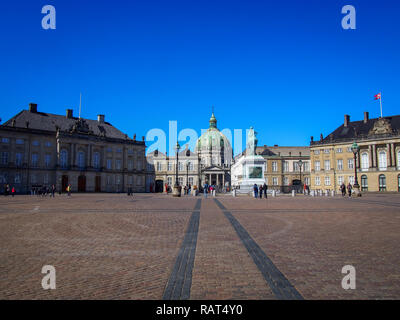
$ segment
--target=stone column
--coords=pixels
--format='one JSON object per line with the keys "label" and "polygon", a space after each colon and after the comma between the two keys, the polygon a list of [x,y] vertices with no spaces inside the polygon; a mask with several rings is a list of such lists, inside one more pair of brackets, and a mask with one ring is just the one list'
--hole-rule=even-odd
{"label": "stone column", "polygon": [[71,167],[75,166],[75,144],[71,143],[70,146],[71,150],[71,154],[70,165]]}
{"label": "stone column", "polygon": [[92,146],[90,143],[87,148],[87,167],[91,167],[92,165]]}
{"label": "stone column", "polygon": [[374,167],[378,168],[376,167],[378,167],[377,158],[377,148],[375,143],[372,147],[373,155],[373,159]]}
{"label": "stone column", "polygon": [[392,162],[392,166],[395,167],[397,167],[396,156],[395,147],[394,143],[389,144],[391,145]]}
{"label": "stone column", "polygon": [[373,146],[371,145],[369,145],[369,168],[373,168],[374,166],[373,151]]}

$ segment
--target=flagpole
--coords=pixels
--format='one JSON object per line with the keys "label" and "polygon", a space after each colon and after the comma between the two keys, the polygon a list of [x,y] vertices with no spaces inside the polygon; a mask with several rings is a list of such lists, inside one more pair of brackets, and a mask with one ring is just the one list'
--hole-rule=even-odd
{"label": "flagpole", "polygon": [[82,95],[80,92],[80,100],[79,113],[79,120],[81,117],[81,101]]}
{"label": "flagpole", "polygon": [[380,104],[381,118],[383,118],[382,109],[382,91],[380,94]]}

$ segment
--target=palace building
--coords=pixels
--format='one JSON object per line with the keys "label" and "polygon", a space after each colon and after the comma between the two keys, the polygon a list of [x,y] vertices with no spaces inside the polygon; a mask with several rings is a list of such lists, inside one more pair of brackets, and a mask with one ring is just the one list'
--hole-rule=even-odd
{"label": "palace building", "polygon": [[150,181],[150,174],[146,165],[144,136],[142,141],[136,141],[136,136],[132,139],[105,120],[105,115],[98,115],[97,120],[78,118],[73,116],[73,111],[68,109],[65,115],[57,115],[38,111],[36,104],[31,103],[28,110],[22,111],[0,126],[0,192],[2,192],[5,184],[15,187],[18,193],[29,193],[32,188],[49,187],[54,184],[58,191],[64,191],[70,183],[73,192],[125,192],[130,188],[135,192],[144,192],[149,189]]}
{"label": "palace building", "polygon": [[[179,152],[178,157],[178,177],[179,185],[183,186],[187,185],[196,186],[201,186],[206,183],[215,185],[220,191],[226,187],[229,187],[231,182],[230,171],[233,156],[231,144],[224,134],[219,131],[217,127],[217,120],[213,112],[209,121],[209,127],[205,133],[203,133],[197,141],[194,152],[190,151],[187,146],[184,150]],[[161,192],[165,191],[164,186],[167,184],[172,187],[175,183],[176,177],[176,156],[169,156],[157,150],[147,154],[147,163],[154,168],[155,192]]]}
{"label": "palace building", "polygon": [[[313,190],[330,191],[339,191],[339,187],[342,183],[354,185],[355,180],[355,168],[361,192],[374,191],[383,192],[387,191],[400,192],[400,115],[379,118],[369,119],[369,113],[365,111],[363,120],[350,122],[350,115],[345,115],[343,124],[324,138],[322,134],[319,141],[315,141],[311,136],[310,150],[311,162],[311,185]],[[355,141],[360,149],[357,155],[357,160],[354,164],[354,155],[351,146]]]}

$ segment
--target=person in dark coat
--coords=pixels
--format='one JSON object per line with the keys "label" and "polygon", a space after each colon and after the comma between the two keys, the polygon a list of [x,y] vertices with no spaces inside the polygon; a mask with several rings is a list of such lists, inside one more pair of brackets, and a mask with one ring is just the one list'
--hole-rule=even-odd
{"label": "person in dark coat", "polygon": [[261,200],[262,197],[263,187],[260,183],[259,190],[259,196]]}
{"label": "person in dark coat", "polygon": [[257,200],[258,196],[258,188],[257,184],[254,184],[253,188],[254,194],[254,196]]}
{"label": "person in dark coat", "polygon": [[51,188],[51,194],[54,199],[55,196],[56,188],[54,184],[53,184]]}
{"label": "person in dark coat", "polygon": [[348,192],[348,196],[351,197],[352,191],[352,187],[350,183],[349,183],[347,187]]}
{"label": "person in dark coat", "polygon": [[342,194],[342,197],[345,197],[346,193],[346,187],[344,183],[345,182],[343,182],[340,187],[340,190]]}
{"label": "person in dark coat", "polygon": [[267,198],[267,193],[268,187],[266,183],[264,183],[263,188],[264,193],[264,197]]}

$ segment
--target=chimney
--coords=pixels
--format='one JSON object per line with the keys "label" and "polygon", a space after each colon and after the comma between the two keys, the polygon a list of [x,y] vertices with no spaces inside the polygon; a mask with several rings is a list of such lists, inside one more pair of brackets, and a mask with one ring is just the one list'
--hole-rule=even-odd
{"label": "chimney", "polygon": [[66,112],[66,117],[69,118],[73,118],[73,110],[71,109],[67,109]]}
{"label": "chimney", "polygon": [[364,123],[367,123],[369,119],[369,112],[364,112]]}
{"label": "chimney", "polygon": [[348,127],[348,125],[350,121],[350,116],[349,115],[345,115],[344,118],[344,127]]}
{"label": "chimney", "polygon": [[37,104],[31,103],[29,103],[29,111],[32,113],[37,113]]}
{"label": "chimney", "polygon": [[320,137],[320,141],[323,141],[323,134],[321,132]]}
{"label": "chimney", "polygon": [[99,115],[98,114],[97,119],[99,123],[104,123],[105,119],[105,115]]}

